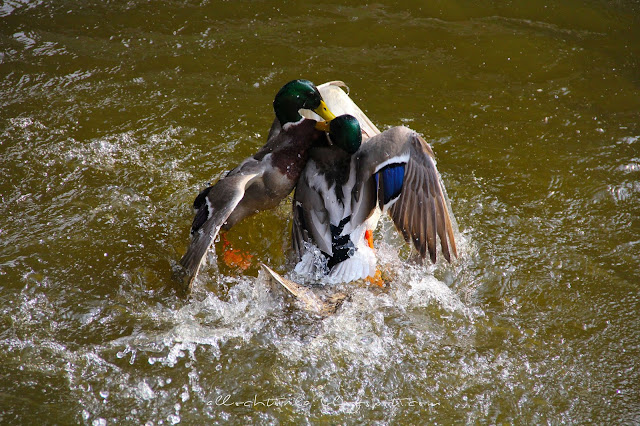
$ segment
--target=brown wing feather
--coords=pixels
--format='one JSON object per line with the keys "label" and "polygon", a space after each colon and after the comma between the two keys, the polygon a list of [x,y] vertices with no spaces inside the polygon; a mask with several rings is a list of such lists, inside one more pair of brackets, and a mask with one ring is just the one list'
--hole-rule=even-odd
{"label": "brown wing feather", "polygon": [[436,245],[439,237],[442,253],[447,261],[451,262],[451,252],[457,256],[453,230],[446,202],[437,170],[432,158],[433,152],[427,143],[418,135],[412,132],[409,136],[410,152],[410,158],[406,166],[402,193],[394,205],[389,209],[389,213],[397,227],[407,242],[413,245],[424,259],[429,252],[430,260],[435,263],[437,250]]}
{"label": "brown wing feather", "polygon": [[241,174],[226,177],[217,182],[209,191],[207,198],[213,201],[208,202],[216,206],[210,212],[206,201],[199,208],[207,218],[193,233],[193,237],[185,255],[181,258],[180,263],[184,269],[181,277],[187,291],[191,291],[195,279],[204,261],[206,253],[216,237],[219,230],[242,199],[247,185],[258,174],[254,173],[245,175]]}

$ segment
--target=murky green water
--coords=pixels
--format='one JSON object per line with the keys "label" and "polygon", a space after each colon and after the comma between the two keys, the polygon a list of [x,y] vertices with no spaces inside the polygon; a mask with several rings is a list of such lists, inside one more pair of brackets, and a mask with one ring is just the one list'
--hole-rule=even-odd
{"label": "murky green water", "polygon": [[[351,422],[356,423],[640,423],[640,5],[635,1],[434,2],[422,9],[410,2],[348,6],[302,2],[3,1],[0,12],[0,423],[69,423],[106,424]],[[210,268],[190,301],[180,296],[170,270],[186,249],[192,214],[189,205],[199,189],[264,144],[272,117],[271,100],[282,83],[299,76],[319,82],[341,78],[349,84],[352,96],[380,128],[404,124],[422,133],[434,148],[460,230],[461,258],[452,265],[413,266],[397,257],[398,241],[379,238],[380,257],[397,276],[387,293],[354,288],[351,300],[333,317],[322,320],[296,310],[281,295],[269,293],[256,267],[259,260],[285,272],[290,221],[288,204],[248,220],[227,234],[232,243],[254,255],[254,265],[244,274],[227,267]]]}

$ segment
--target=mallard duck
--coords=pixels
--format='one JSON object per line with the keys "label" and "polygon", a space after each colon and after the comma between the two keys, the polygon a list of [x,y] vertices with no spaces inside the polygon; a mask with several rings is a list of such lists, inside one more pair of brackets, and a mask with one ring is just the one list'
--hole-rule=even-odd
{"label": "mallard duck", "polygon": [[327,107],[315,85],[308,80],[294,80],[284,85],[276,94],[273,104],[277,125],[273,126],[266,143],[256,154],[244,160],[215,184],[203,190],[196,198],[193,206],[196,212],[191,229],[192,240],[186,253],[179,262],[183,266],[182,279],[186,282],[187,290],[190,290],[203,262],[206,253],[220,229],[227,230],[243,219],[259,211],[275,207],[285,197],[292,191],[307,161],[309,149],[315,144],[326,144],[326,125],[314,119],[305,118],[300,114],[300,110],[312,110],[325,120],[332,120],[335,116]]}
{"label": "mallard duck", "polygon": [[[375,276],[377,269],[371,234],[377,223],[380,212],[387,212],[407,243],[412,244],[423,259],[428,253],[432,262],[436,262],[436,235],[440,240],[441,250],[446,260],[451,262],[451,254],[457,257],[457,253],[452,225],[432,150],[425,140],[415,132],[403,126],[392,128],[363,140],[363,132],[357,119],[346,113],[329,122],[329,135],[332,145],[314,147],[309,152],[309,159],[296,187],[293,204],[292,244],[300,260],[295,269],[297,273],[309,276],[322,276],[326,283],[348,282]],[[336,107],[336,111],[346,111]]]}

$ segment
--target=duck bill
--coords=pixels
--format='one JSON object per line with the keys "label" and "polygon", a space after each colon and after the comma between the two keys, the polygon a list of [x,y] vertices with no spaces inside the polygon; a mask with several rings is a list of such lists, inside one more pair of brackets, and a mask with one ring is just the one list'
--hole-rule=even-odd
{"label": "duck bill", "polygon": [[330,121],[319,121],[321,122],[317,122],[315,126],[316,129],[322,131],[329,133],[330,129]]}
{"label": "duck bill", "polygon": [[314,112],[321,116],[324,120],[329,121],[330,121],[337,117],[330,111],[326,104],[322,99],[319,106],[315,109],[314,108]]}
{"label": "duck bill", "polygon": [[337,117],[329,110],[326,104],[322,99],[320,105],[315,109],[313,111],[322,117],[326,121],[321,121],[317,122],[315,128],[328,133],[330,130],[330,121]]}

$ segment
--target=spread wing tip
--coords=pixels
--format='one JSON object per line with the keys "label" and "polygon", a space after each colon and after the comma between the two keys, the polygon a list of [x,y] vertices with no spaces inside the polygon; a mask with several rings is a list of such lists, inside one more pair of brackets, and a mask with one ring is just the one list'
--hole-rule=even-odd
{"label": "spread wing tip", "polygon": [[[447,204],[444,187],[436,167],[431,148],[421,136],[407,128],[398,128],[392,133],[387,133],[387,144],[395,142],[398,152],[409,149],[410,154],[402,176],[398,175],[397,179],[398,183],[391,184],[386,182],[391,176],[391,172],[381,173],[382,180],[379,184],[385,197],[389,191],[396,197],[388,212],[407,243],[414,247],[422,259],[429,257],[432,263],[436,263],[439,244],[444,258],[451,264],[453,257],[458,257],[451,217]],[[396,188],[400,188],[399,194]]]}
{"label": "spread wing tip", "polygon": [[192,241],[185,254],[179,262],[182,268],[179,278],[183,285],[184,289],[188,292],[192,291],[193,284],[205,260],[205,256],[212,244],[220,228],[216,227],[214,231],[210,233],[206,232],[194,232]]}
{"label": "spread wing tip", "polygon": [[203,253],[200,248],[196,246],[192,243],[183,257],[181,258],[179,263],[181,267],[177,277],[182,284],[184,289],[188,292],[192,291],[193,284],[203,263],[206,252],[206,248]]}

